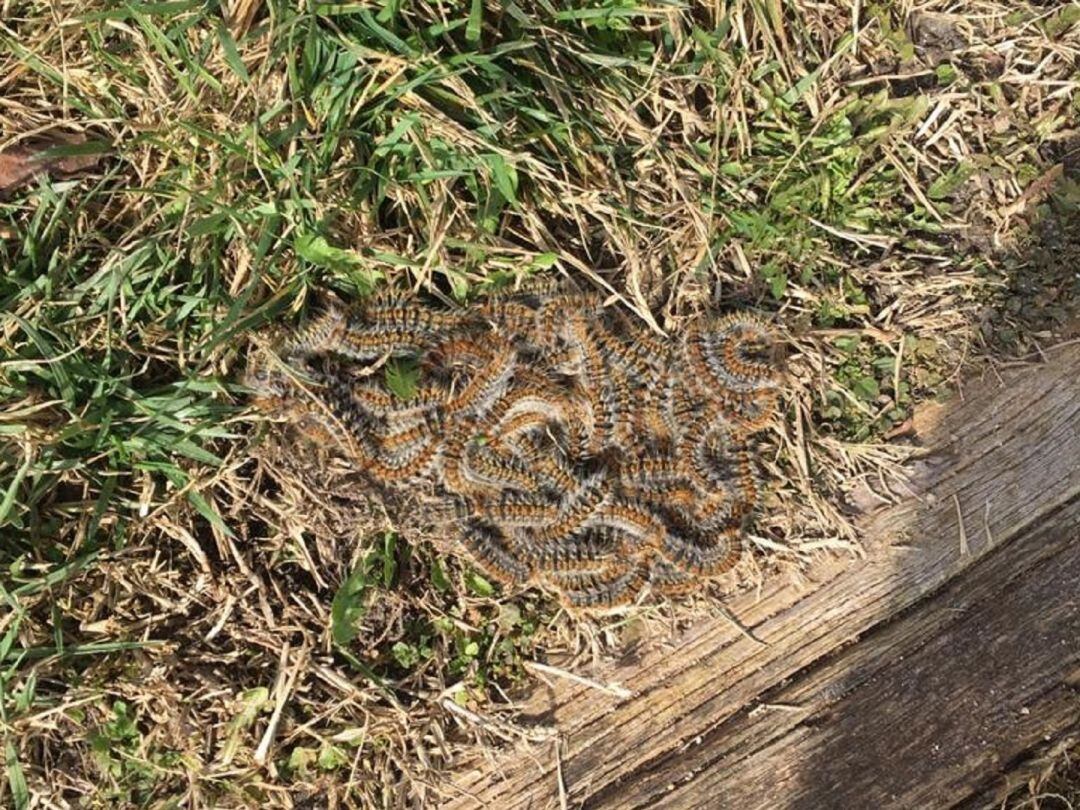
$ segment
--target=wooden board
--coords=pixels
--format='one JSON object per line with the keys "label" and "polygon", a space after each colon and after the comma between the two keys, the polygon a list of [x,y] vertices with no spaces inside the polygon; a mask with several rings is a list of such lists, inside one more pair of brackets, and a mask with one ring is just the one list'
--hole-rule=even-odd
{"label": "wooden board", "polygon": [[1047,363],[968,387],[963,404],[950,408],[930,440],[935,452],[916,466],[911,498],[865,519],[866,556],[855,561],[824,560],[811,571],[811,584],[801,591],[780,582],[732,601],[731,607],[762,645],[723,620],[703,621],[669,645],[586,674],[630,689],[633,696],[622,700],[571,682],[559,682],[535,695],[529,709],[559,730],[558,746],[511,750],[460,774],[443,806],[451,808],[644,807],[750,807],[947,806],[987,790],[1027,749],[1080,719],[1080,345],[1053,351]]}

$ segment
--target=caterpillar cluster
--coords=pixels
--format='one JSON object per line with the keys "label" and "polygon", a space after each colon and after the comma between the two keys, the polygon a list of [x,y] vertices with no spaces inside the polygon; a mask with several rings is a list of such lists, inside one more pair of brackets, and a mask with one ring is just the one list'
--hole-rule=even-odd
{"label": "caterpillar cluster", "polygon": [[[329,305],[276,350],[281,364],[253,364],[247,379],[260,409],[291,422],[308,438],[336,449],[387,496],[426,493],[431,515],[486,573],[506,586],[537,585],[555,591],[570,608],[596,608],[633,601],[647,585],[655,593],[678,594],[734,566],[740,555],[742,530],[760,495],[747,439],[773,416],[781,377],[773,361],[773,334],[763,321],[742,315],[698,319],[678,340],[661,340],[597,296],[551,288],[495,295],[476,305],[456,309],[412,296],[376,295],[351,308]],[[388,385],[382,364],[407,364],[416,377],[410,391]],[[388,505],[410,499],[387,497]]]}

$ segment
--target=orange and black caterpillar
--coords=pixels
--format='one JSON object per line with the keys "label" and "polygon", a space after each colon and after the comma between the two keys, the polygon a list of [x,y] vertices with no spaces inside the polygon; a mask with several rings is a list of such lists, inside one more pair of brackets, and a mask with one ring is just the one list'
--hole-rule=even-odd
{"label": "orange and black caterpillar", "polygon": [[[458,547],[495,579],[506,585],[536,585],[553,590],[569,607],[594,608],[634,601],[646,587],[657,594],[685,594],[703,579],[728,570],[739,560],[743,527],[760,497],[748,437],[772,419],[781,386],[773,332],[765,321],[753,316],[698,317],[678,340],[661,339],[619,312],[604,308],[601,296],[562,290],[554,284],[498,295],[471,306],[455,308],[409,295],[375,295],[353,307],[325,306],[277,349],[274,365],[253,363],[247,379],[259,408],[294,424],[300,433],[343,454],[378,488],[391,497],[423,494]],[[389,360],[410,362],[418,378],[405,398],[391,389],[379,365]],[[388,497],[388,506],[411,499]]]}

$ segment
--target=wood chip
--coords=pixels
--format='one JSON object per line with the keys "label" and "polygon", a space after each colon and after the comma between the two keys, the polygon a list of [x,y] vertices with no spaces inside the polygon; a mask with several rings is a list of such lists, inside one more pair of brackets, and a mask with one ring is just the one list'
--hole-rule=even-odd
{"label": "wood chip", "polygon": [[42,173],[46,172],[58,177],[68,177],[93,168],[101,159],[101,153],[68,155],[57,154],[51,151],[59,147],[79,145],[85,143],[85,138],[80,137],[46,142],[37,141],[13,146],[0,152],[0,195],[27,182]]}

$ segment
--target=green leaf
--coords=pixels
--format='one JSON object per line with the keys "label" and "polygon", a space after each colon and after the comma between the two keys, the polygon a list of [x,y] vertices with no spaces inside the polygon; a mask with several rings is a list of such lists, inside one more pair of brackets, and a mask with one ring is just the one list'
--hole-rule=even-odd
{"label": "green leaf", "polygon": [[346,646],[355,638],[357,631],[356,622],[364,613],[366,608],[363,602],[368,585],[368,560],[364,559],[344,582],[334,596],[331,608],[331,634],[334,642],[341,646]]}
{"label": "green leaf", "polygon": [[856,379],[852,386],[852,393],[859,399],[865,401],[874,401],[880,394],[879,384],[875,378],[868,376],[864,376]]}
{"label": "green leaf", "polygon": [[349,759],[341,749],[325,741],[320,748],[317,760],[317,765],[320,770],[327,771],[335,770],[349,764]]}
{"label": "green leaf", "polygon": [[102,140],[92,140],[81,143],[61,144],[45,149],[38,153],[38,159],[49,161],[66,157],[78,157],[106,155],[114,148],[113,142]]}
{"label": "green leaf", "polygon": [[17,713],[24,713],[29,711],[33,704],[36,693],[37,678],[36,673],[32,672],[27,678],[24,688],[15,694],[15,709]]}
{"label": "green leaf", "polygon": [[448,268],[443,271],[450,284],[451,288],[451,295],[457,302],[463,302],[467,300],[469,289],[468,278],[464,274]]}
{"label": "green leaf", "polygon": [[364,23],[374,35],[400,54],[410,57],[416,57],[416,51],[397,35],[378,23],[377,19],[366,9],[361,9],[358,14]]}
{"label": "green leaf", "polygon": [[482,26],[483,4],[483,0],[472,0],[470,12],[465,32],[465,38],[467,42],[472,43],[478,42],[481,36]]}
{"label": "green leaf", "polygon": [[246,84],[250,82],[250,77],[238,50],[237,44],[224,23],[219,23],[217,30],[217,35],[222,48],[223,54],[226,62],[236,75]]}
{"label": "green leaf", "polygon": [[332,269],[341,264],[350,264],[358,259],[349,251],[331,246],[324,237],[311,233],[303,233],[294,240],[294,249],[299,256],[317,266]]}
{"label": "green leaf", "polygon": [[470,572],[466,577],[466,583],[469,591],[476,595],[483,597],[491,597],[494,593],[494,589],[491,583],[487,581],[484,577],[474,572]]}
{"label": "green leaf", "polygon": [[490,154],[484,158],[491,172],[497,188],[504,198],[513,205],[517,205],[517,194],[518,180],[516,170],[505,162],[504,158],[498,154]]}
{"label": "green leaf", "polygon": [[875,358],[871,363],[878,371],[881,375],[889,377],[895,374],[896,366],[896,357],[891,355]]}
{"label": "green leaf", "polygon": [[972,166],[967,165],[961,165],[937,178],[926,191],[927,198],[936,201],[943,200],[953,195],[970,177],[973,172]]}
{"label": "green leaf", "polygon": [[388,389],[399,399],[403,401],[409,401],[415,396],[419,380],[420,370],[418,362],[405,359],[397,359],[387,363],[384,370],[385,382]]}
{"label": "green leaf", "polygon": [[[102,518],[111,501],[116,489],[117,483],[117,477],[111,476],[104,480],[101,490],[96,500],[87,529],[87,538],[91,540],[95,538]],[[1,516],[0,518],[0,523],[4,522]]]}
{"label": "green leaf", "polygon": [[447,576],[439,559],[433,559],[431,567],[431,578],[433,586],[440,592],[445,593],[450,589],[451,584]]}
{"label": "green leaf", "polygon": [[849,356],[853,356],[857,352],[861,345],[861,341],[858,335],[852,336],[842,336],[834,338],[833,343],[840,351]]}
{"label": "green leaf", "polygon": [[193,490],[187,492],[187,497],[189,501],[199,513],[229,537],[234,538],[235,536],[218,513],[210,505],[201,494]]}
{"label": "green leaf", "polygon": [[958,77],[958,71],[951,63],[943,62],[936,67],[935,71],[936,77],[939,85],[946,86],[953,83]]}
{"label": "green leaf", "polygon": [[505,633],[509,633],[515,628],[521,624],[522,620],[521,609],[516,605],[512,603],[500,604],[497,622],[501,630]]}
{"label": "green leaf", "polygon": [[6,769],[14,807],[18,810],[23,810],[28,807],[30,798],[26,779],[19,762],[17,753],[14,743],[9,739],[5,746]]}
{"label": "green leaf", "polygon": [[393,645],[391,651],[394,658],[401,667],[408,670],[416,666],[420,659],[420,653],[414,646],[404,642],[399,641]]}
{"label": "green leaf", "polygon": [[76,645],[69,644],[61,650],[55,646],[39,646],[10,649],[6,656],[5,661],[17,660],[20,658],[39,659],[61,655],[67,658],[81,656],[110,654],[127,650],[155,648],[163,642],[157,641],[146,641],[144,642],[92,642]]}
{"label": "green leaf", "polygon": [[762,267],[761,274],[768,284],[771,293],[774,298],[778,300],[782,298],[786,292],[788,284],[788,274],[774,262],[769,262]]}
{"label": "green leaf", "polygon": [[382,584],[384,588],[390,588],[397,570],[397,557],[396,553],[397,537],[393,532],[387,532],[384,536],[384,540],[382,554]]}
{"label": "green leaf", "polygon": [[547,270],[554,266],[558,259],[558,255],[551,252],[547,252],[535,255],[530,263],[530,268],[536,270]]}
{"label": "green leaf", "polygon": [[392,150],[419,121],[421,117],[417,114],[409,114],[402,117],[387,136],[380,141],[374,153],[374,157],[382,157],[390,154]]}
{"label": "green leaf", "polygon": [[175,452],[186,456],[198,462],[215,466],[220,466],[225,462],[221,458],[199,446],[193,442],[187,439],[181,439],[172,443],[171,449]]}
{"label": "green leaf", "polygon": [[356,284],[362,295],[371,292],[382,277],[381,273],[370,268],[368,260],[357,252],[331,246],[324,237],[309,232],[301,234],[294,240],[293,247],[298,256],[316,266],[344,274]]}
{"label": "green leaf", "polygon": [[1049,37],[1059,37],[1063,34],[1072,26],[1080,21],[1080,7],[1070,4],[1064,7],[1059,13],[1049,18],[1042,24],[1045,32]]}
{"label": "green leaf", "polygon": [[0,500],[0,527],[4,524],[13,505],[19,488],[31,465],[31,457],[28,455],[9,484],[2,500]]}

